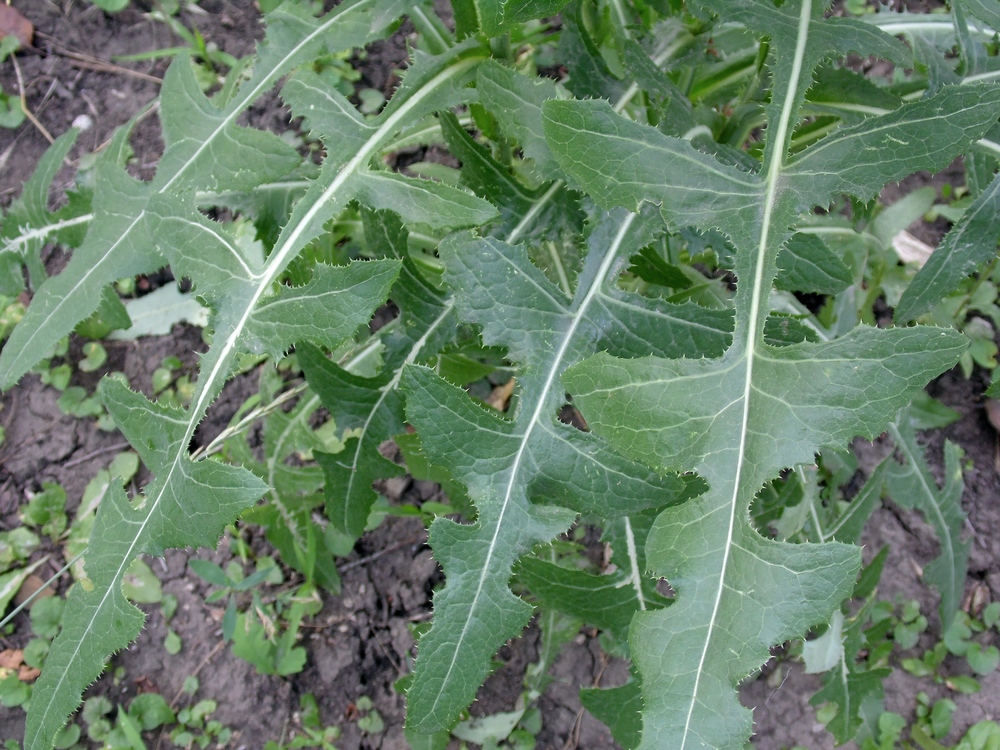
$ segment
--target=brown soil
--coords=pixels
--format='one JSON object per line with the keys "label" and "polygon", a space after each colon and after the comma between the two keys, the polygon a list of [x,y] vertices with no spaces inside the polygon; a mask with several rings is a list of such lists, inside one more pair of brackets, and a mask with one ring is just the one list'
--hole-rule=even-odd
{"label": "brown soil", "polygon": [[[343,564],[343,592],[302,628],[309,659],[303,672],[286,678],[262,676],[221,645],[220,606],[204,603],[207,586],[187,569],[189,559],[230,560],[228,539],[215,551],[173,551],[150,565],[180,606],[171,624],[184,645],[175,657],[161,647],[167,630],[159,606],[147,606],[147,626],[135,645],[112,659],[125,673],[120,682],[107,675],[92,689],[124,704],[141,689],[155,689],[172,701],[187,676],[196,673],[202,683],[196,698],[213,698],[220,705],[214,717],[235,731],[229,747],[257,750],[295,730],[300,695],[316,695],[324,722],[342,728],[338,748],[406,748],[402,733],[404,702],[392,685],[411,668],[414,639],[410,628],[429,617],[431,593],[441,578],[417,520],[393,519],[362,539]],[[12,3],[37,26],[36,48],[17,55],[30,108],[52,136],[63,134],[78,115],[90,115],[94,127],[82,134],[70,159],[93,151],[156,95],[167,61],[129,63],[98,70],[80,54],[99,60],[178,45],[164,25],[150,21],[141,13],[142,2],[114,17],[84,3],[16,0]],[[2,398],[6,441],[0,450],[0,529],[17,525],[16,509],[46,480],[60,483],[75,504],[88,481],[122,446],[120,434],[99,432],[92,423],[63,416],[56,405],[57,393],[31,375]],[[969,583],[986,582],[994,599],[1000,599],[1000,515],[994,434],[981,409],[982,378],[948,374],[933,384],[932,393],[964,413],[961,421],[929,439],[932,459],[938,462],[944,437],[962,444],[971,463],[964,501],[974,539]],[[538,748],[614,748],[606,728],[580,709],[577,691],[601,676],[603,685],[619,684],[627,677],[624,662],[603,658],[596,634],[585,630],[570,644],[549,673],[553,680],[539,703],[544,718]],[[763,750],[796,746],[827,748],[833,744],[807,702],[819,682],[788,661],[766,667],[766,677],[748,682],[742,692],[744,703],[757,707],[757,746]],[[882,586],[883,596],[919,599],[926,613],[935,612],[935,598],[916,572],[937,553],[933,535],[917,515],[891,506],[878,511],[864,541],[869,554],[887,543],[893,547]],[[134,386],[149,393],[152,373],[166,355],[179,356],[192,369],[203,346],[199,330],[179,327],[168,337],[108,343],[109,369],[123,371]],[[207,14],[181,17],[227,53],[248,55],[261,32],[251,0],[200,0]],[[505,664],[487,682],[472,710],[476,716],[511,710],[522,691],[524,668],[537,658],[537,629],[531,626],[522,639],[503,648],[497,658]],[[14,131],[0,130],[0,203],[9,204],[49,144],[29,121]],[[398,80],[392,72],[406,57],[404,32],[371,48],[362,66],[363,84],[389,93]],[[1000,673],[992,674],[977,696],[957,697],[956,731],[982,718],[1000,716]],[[887,708],[911,715],[916,691],[938,689],[897,669],[886,686]],[[142,121],[132,138],[140,173],[151,174],[162,147],[154,117]],[[252,376],[231,382],[204,430],[214,435],[255,388]],[[360,696],[370,696],[387,727],[380,735],[363,735],[350,709]],[[252,124],[282,131],[289,119],[273,94],[249,113]],[[424,483],[393,479],[384,492],[395,503],[429,498],[436,489]],[[23,736],[23,711],[0,708],[0,740]],[[24,644],[28,619],[21,614],[13,637],[0,639],[0,649]],[[19,90],[12,65],[0,65],[0,83],[8,93]],[[75,373],[73,383],[93,390],[98,376]],[[67,168],[56,186],[56,195],[63,193],[73,173]],[[56,571],[51,564],[38,572],[45,577]],[[255,549],[265,543],[248,532]],[[76,341],[69,358],[80,357]]]}

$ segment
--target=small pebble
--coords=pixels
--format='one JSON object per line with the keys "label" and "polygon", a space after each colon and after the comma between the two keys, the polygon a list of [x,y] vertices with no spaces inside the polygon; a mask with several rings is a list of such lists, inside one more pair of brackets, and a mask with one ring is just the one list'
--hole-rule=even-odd
{"label": "small pebble", "polygon": [[74,119],[71,126],[78,129],[82,132],[89,130],[94,125],[93,120],[88,114],[81,114]]}

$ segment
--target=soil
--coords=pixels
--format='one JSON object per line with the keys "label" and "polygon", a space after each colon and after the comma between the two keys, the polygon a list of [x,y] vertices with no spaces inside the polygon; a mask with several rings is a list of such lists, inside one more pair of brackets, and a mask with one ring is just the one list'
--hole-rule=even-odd
{"label": "soil", "polygon": [[[140,691],[156,690],[179,707],[190,699],[180,692],[186,676],[197,675],[201,684],[195,699],[213,698],[219,705],[213,717],[234,730],[229,747],[260,750],[268,740],[288,739],[298,726],[300,696],[314,693],[324,722],[341,728],[338,748],[407,748],[402,732],[404,700],[392,685],[412,667],[414,628],[429,618],[431,592],[442,579],[417,519],[391,519],[362,539],[341,566],[344,587],[340,597],[327,597],[323,609],[302,627],[308,658],[303,672],[287,677],[263,676],[221,644],[222,605],[205,603],[208,586],[187,568],[191,559],[209,559],[222,564],[234,557],[228,536],[215,551],[173,550],[150,566],[180,605],[169,627],[179,635],[183,648],[172,657],[162,647],[168,629],[158,605],[145,606],[148,624],[136,643],[112,659],[113,668],[91,689],[123,704]],[[36,25],[35,49],[17,54],[28,106],[48,133],[58,136],[83,114],[92,121],[68,158],[75,160],[104,144],[115,130],[155,98],[168,61],[109,63],[114,57],[178,45],[164,24],[148,20],[141,0],[114,17],[74,0],[14,0],[13,5]],[[1,398],[6,441],[0,449],[0,529],[17,525],[16,509],[47,480],[65,487],[73,508],[90,478],[124,447],[120,434],[99,431],[93,422],[65,417],[56,406],[57,393],[31,374]],[[982,410],[983,377],[948,373],[931,386],[931,393],[963,413],[962,420],[928,439],[931,459],[938,467],[944,438],[961,444],[969,461],[964,500],[973,541],[968,588],[986,586],[991,599],[1000,599],[1000,519],[995,433]],[[578,634],[548,672],[552,680],[538,704],[544,721],[537,748],[602,750],[615,747],[606,728],[579,707],[579,686],[622,684],[628,675],[624,661],[604,657],[597,634],[586,629]],[[756,747],[767,750],[789,747],[828,748],[834,744],[807,703],[819,680],[803,673],[795,663],[777,657],[741,690],[745,705],[757,707]],[[920,581],[919,570],[937,554],[933,533],[916,514],[888,505],[876,513],[864,540],[867,558],[888,543],[892,548],[880,591],[885,598],[919,599],[937,634],[935,594]],[[152,374],[166,355],[178,356],[190,372],[204,346],[199,330],[178,325],[170,336],[108,343],[108,369],[123,371],[135,388],[150,394]],[[206,15],[184,14],[180,19],[233,56],[247,55],[262,32],[251,0],[200,0]],[[522,638],[503,647],[497,657],[502,664],[482,688],[471,713],[478,716],[515,709],[526,667],[537,659],[538,629],[532,624]],[[49,144],[39,129],[27,121],[17,130],[0,130],[0,204],[9,205]],[[364,84],[390,94],[406,54],[406,26],[392,39],[372,46],[360,64]],[[986,677],[979,695],[952,697],[958,704],[953,735],[980,719],[1000,717],[1000,672]],[[253,376],[231,382],[197,438],[202,443],[218,432],[241,403],[257,389]],[[886,707],[912,717],[915,692],[944,690],[897,669],[886,685]],[[132,138],[138,175],[149,177],[163,148],[154,116],[141,120]],[[405,478],[384,483],[383,492],[394,503],[426,500],[439,491],[434,485]],[[280,131],[290,128],[287,114],[273,94],[249,111],[250,123]],[[385,722],[385,731],[367,736],[358,726],[356,702],[367,695]],[[23,711],[0,707],[0,740],[23,737]],[[22,646],[29,628],[22,614],[11,637],[0,638],[0,649]],[[0,82],[7,93],[20,91],[12,64],[0,65]],[[92,391],[98,378],[75,370],[72,383]],[[67,167],[56,181],[54,195],[63,195],[73,174]],[[243,536],[258,551],[267,545],[250,529]],[[59,268],[61,257],[54,251],[47,259],[50,268]],[[56,571],[54,562],[37,571],[44,579]],[[74,340],[68,358],[78,360],[80,343]],[[932,228],[921,230],[924,239],[937,239]],[[880,449],[858,445],[861,455]]]}

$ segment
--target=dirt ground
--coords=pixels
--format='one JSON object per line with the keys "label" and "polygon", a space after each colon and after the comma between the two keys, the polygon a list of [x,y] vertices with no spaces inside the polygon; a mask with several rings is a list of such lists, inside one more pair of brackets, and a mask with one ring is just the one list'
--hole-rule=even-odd
{"label": "dirt ground", "polygon": [[[214,551],[172,551],[151,566],[180,607],[170,625],[184,644],[172,657],[161,647],[167,630],[158,605],[147,606],[147,626],[135,645],[112,660],[126,675],[117,683],[108,674],[93,689],[123,704],[140,690],[156,690],[172,701],[186,677],[196,673],[202,683],[196,698],[217,700],[219,707],[213,717],[235,730],[229,747],[259,750],[269,740],[285,739],[296,726],[300,695],[315,694],[324,722],[342,728],[338,748],[407,748],[402,735],[404,701],[392,686],[412,665],[413,625],[429,619],[431,592],[441,580],[419,520],[393,519],[362,539],[342,565],[343,591],[303,628],[308,658],[304,672],[285,678],[262,676],[221,644],[221,608],[204,602],[208,586],[187,569],[193,557],[223,562],[231,557],[227,539]],[[77,0],[14,0],[13,5],[36,25],[36,48],[17,55],[30,109],[53,137],[64,133],[79,115],[89,115],[94,125],[81,135],[70,159],[92,151],[155,96],[167,61],[109,63],[113,57],[177,45],[165,25],[145,19],[142,2],[114,17]],[[92,423],[63,416],[56,405],[57,393],[31,375],[3,397],[0,418],[8,436],[0,451],[0,529],[15,526],[17,507],[46,480],[60,483],[75,504],[89,479],[123,446],[120,434],[99,432]],[[951,372],[932,385],[932,393],[963,413],[963,419],[931,439],[930,456],[939,463],[943,438],[959,442],[971,463],[964,497],[973,543],[968,587],[982,582],[1000,600],[1000,485],[994,463],[996,437],[978,399],[986,385],[978,374],[970,382]],[[538,748],[599,750],[615,747],[606,728],[579,707],[579,686],[620,684],[627,677],[624,663],[603,658],[596,634],[583,630],[550,670],[554,679],[540,700],[543,721]],[[761,678],[746,683],[742,692],[745,705],[758,707],[756,746],[762,749],[832,747],[832,739],[817,722],[807,700],[819,682],[786,661],[766,666]],[[867,556],[889,543],[892,549],[882,585],[883,596],[920,599],[925,613],[935,612],[936,596],[919,580],[918,569],[937,554],[933,533],[916,515],[890,506],[878,511],[865,539]],[[203,347],[200,330],[178,327],[170,337],[107,343],[110,369],[125,372],[133,386],[150,393],[152,373],[166,355],[176,355],[191,369]],[[251,0],[200,0],[206,15],[184,15],[183,20],[231,55],[246,56],[262,33]],[[512,709],[523,688],[523,669],[537,658],[538,630],[531,626],[524,637],[500,650],[501,667],[487,682],[472,710],[478,716]],[[17,130],[0,130],[0,202],[7,206],[33,169],[49,142],[27,121]],[[390,93],[393,70],[406,56],[404,34],[372,48],[361,68],[365,85]],[[957,698],[956,730],[985,718],[1000,718],[1000,672],[984,679],[981,694]],[[252,376],[231,382],[198,437],[203,440],[218,432],[255,386]],[[916,691],[936,688],[897,669],[886,686],[887,708],[911,715]],[[162,148],[154,118],[145,118],[132,138],[141,172],[151,175]],[[387,727],[381,734],[363,735],[351,710],[360,696],[370,696]],[[252,108],[250,123],[279,130],[288,128],[287,115],[273,95]],[[437,490],[426,483],[394,479],[384,489],[391,502],[423,501]],[[23,736],[23,711],[0,708],[0,740]],[[10,62],[0,66],[0,83],[6,92],[18,92],[17,78]],[[92,390],[99,377],[74,371],[72,384]],[[0,649],[21,645],[18,634],[28,631],[23,614],[14,637],[0,640]],[[56,194],[65,189],[73,173],[67,168],[57,181]],[[61,260],[55,251],[46,261],[57,269]],[[78,358],[80,342],[73,342],[70,358]],[[38,574],[46,577],[56,571],[52,563]]]}

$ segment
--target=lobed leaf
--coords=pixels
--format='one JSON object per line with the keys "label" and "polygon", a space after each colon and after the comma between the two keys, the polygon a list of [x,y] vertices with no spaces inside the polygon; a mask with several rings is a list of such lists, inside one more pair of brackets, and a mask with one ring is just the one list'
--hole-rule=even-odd
{"label": "lobed leaf", "polygon": [[506,133],[521,144],[526,156],[534,161],[535,167],[541,176],[549,180],[561,178],[563,174],[550,152],[544,134],[541,107],[544,102],[557,97],[556,85],[549,78],[531,79],[493,61],[489,61],[480,68],[477,78],[477,89],[480,93],[481,102],[498,120]]}
{"label": "lobed leaf", "polygon": [[[230,513],[237,504],[242,510],[266,490],[250,472],[207,461],[192,462],[187,450],[199,423],[228,378],[238,353],[267,351],[284,353],[304,331],[301,325],[276,324],[267,309],[272,304],[294,304],[296,291],[274,287],[284,270],[306,244],[322,232],[324,224],[356,196],[369,162],[412,114],[417,116],[449,104],[472,74],[481,54],[471,43],[444,56],[418,62],[359,149],[347,155],[332,148],[317,179],[298,202],[266,262],[250,258],[227,232],[194,209],[192,198],[150,189],[134,200],[135,218],[157,243],[155,256],[166,258],[176,273],[196,280],[196,293],[213,308],[214,343],[201,360],[201,373],[188,411],[162,414],[163,425],[132,416],[145,410],[156,413],[156,407],[136,395],[125,399],[113,384],[104,388],[110,411],[158,478],[146,489],[138,519],[93,537],[94,548],[110,555],[87,604],[81,604],[78,624],[53,643],[52,652],[69,677],[51,669],[36,688],[25,742],[29,748],[47,746],[78,701],[81,690],[100,673],[109,646],[120,648],[136,633],[142,617],[121,608],[120,580],[135,554],[160,554],[167,545],[213,544],[225,524],[209,522],[212,507]],[[386,259],[319,271],[314,283],[325,293],[309,303],[312,313],[319,311],[329,322],[321,332],[321,344],[337,345],[370,319],[375,307],[383,302],[399,271],[399,261]],[[241,491],[231,503],[219,505],[216,495],[229,486]],[[119,619],[124,623],[113,640],[105,639],[100,629]],[[205,524],[179,523],[176,516],[205,517]],[[159,431],[172,438],[163,445]],[[117,513],[110,503],[104,514]]]}
{"label": "lobed leaf", "polygon": [[[880,577],[889,547],[884,547],[860,574],[854,593],[854,598],[867,598],[866,602],[848,621],[843,631],[842,645],[839,663],[824,676],[822,689],[813,695],[809,703],[818,706],[826,702],[835,704],[838,712],[826,725],[839,744],[852,740],[866,719],[871,704],[880,705],[883,695],[883,680],[892,673],[892,668],[872,666],[863,654],[870,651],[875,644],[871,641],[882,636],[878,627],[868,628],[875,602],[874,587]],[[881,487],[881,476],[877,481]]]}
{"label": "lobed leaf", "polygon": [[888,430],[898,451],[906,461],[902,464],[894,460],[887,460],[886,492],[896,503],[906,508],[918,508],[934,529],[940,545],[940,555],[925,568],[923,577],[937,589],[941,598],[939,610],[943,630],[949,627],[961,604],[968,570],[968,557],[972,541],[961,538],[966,516],[960,504],[964,488],[961,463],[963,455],[961,448],[950,441],[945,442],[944,486],[939,489],[932,475],[922,447],[918,442],[908,411],[902,411]]}
{"label": "lobed leaf", "polygon": [[168,70],[161,91],[161,118],[166,149],[152,183],[139,183],[124,172],[128,132],[122,130],[98,162],[91,229],[63,272],[47,280],[40,288],[27,312],[0,355],[0,388],[9,388],[50,350],[53,345],[96,309],[103,287],[119,278],[154,272],[165,264],[146,230],[146,206],[151,197],[192,190],[247,190],[288,173],[300,160],[294,149],[276,135],[235,125],[239,115],[289,71],[324,49],[339,51],[362,45],[381,34],[403,9],[397,0],[349,0],[321,19],[314,19],[298,6],[287,3],[267,17],[268,27],[254,75],[240,87],[235,96],[222,107],[204,97],[196,83],[190,59],[179,57]]}
{"label": "lobed leaf", "polygon": [[[670,305],[632,297],[621,299],[613,287],[617,273],[631,252],[647,243],[657,229],[655,216],[617,212],[602,219],[591,234],[587,258],[572,302],[529,261],[525,247],[453,234],[439,248],[460,314],[482,326],[484,344],[507,347],[509,357],[521,365],[516,411],[510,420],[474,405],[464,393],[425,368],[407,367],[403,377],[408,421],[416,428],[427,457],[465,485],[479,512],[476,524],[466,526],[439,517],[430,528],[430,543],[446,574],[446,585],[434,597],[435,619],[431,629],[420,641],[413,683],[408,693],[410,727],[425,734],[450,726],[471,700],[490,668],[490,658],[505,640],[517,634],[530,618],[531,607],[511,593],[507,585],[514,563],[537,543],[546,542],[566,528],[577,512],[594,512],[610,519],[679,500],[686,491],[687,481],[646,471],[612,453],[594,437],[554,420],[564,396],[558,382],[565,368],[602,345],[625,353],[651,345],[657,350],[682,355],[703,349],[720,352],[728,340],[729,315],[688,305]],[[626,324],[618,314],[623,310],[635,318]]]}
{"label": "lobed leaf", "polygon": [[[637,614],[632,624],[631,651],[641,677],[644,704],[641,748],[741,748],[752,728],[751,714],[736,700],[735,685],[769,657],[769,647],[826,620],[851,589],[859,563],[857,549],[838,543],[792,545],[765,539],[751,526],[748,507],[761,487],[783,469],[811,461],[819,449],[840,444],[858,434],[875,437],[925,381],[952,365],[966,346],[961,336],[951,331],[922,328],[884,330],[859,328],[834,341],[772,347],[763,338],[770,291],[777,272],[777,259],[801,211],[827,204],[840,190],[866,197],[919,163],[946,163],[982,134],[999,115],[997,90],[948,91],[832,135],[792,158],[787,147],[814,68],[825,56],[853,50],[899,56],[895,41],[822,16],[823,6],[809,0],[782,4],[718,1],[703,4],[770,36],[774,53],[765,158],[760,176],[739,171],[695,150],[690,144],[616,116],[606,103],[550,101],[543,105],[546,134],[560,166],[599,203],[637,208],[644,201],[655,202],[672,227],[720,228],[736,246],[736,321],[733,343],[720,358],[695,360],[651,358],[624,361],[603,353],[569,369],[564,379],[592,429],[625,455],[662,471],[695,470],[710,486],[706,495],[661,512],[648,538],[646,554],[652,572],[669,580],[678,597],[667,609]],[[859,147],[879,148],[875,158],[857,161]],[[961,111],[947,126],[941,119],[950,106]],[[892,146],[896,133],[913,148],[899,150]],[[855,150],[848,162],[847,143]]]}
{"label": "lobed leaf", "polygon": [[474,0],[476,13],[481,30],[488,37],[494,37],[504,31],[508,31],[516,24],[523,22],[554,15],[565,5],[568,0]]}
{"label": "lobed leaf", "polygon": [[774,284],[779,289],[826,294],[837,294],[850,286],[854,280],[849,268],[822,240],[814,235],[796,233],[788,240],[779,253],[778,262],[779,270]]}
{"label": "lobed leaf", "polygon": [[640,743],[642,723],[641,719],[642,695],[639,683],[633,680],[620,687],[608,689],[585,689],[580,692],[581,703],[585,709],[597,718],[609,728],[614,739],[626,750],[637,747]]}
{"label": "lobed leaf", "polygon": [[657,594],[652,583],[643,577],[638,584],[643,587],[642,598],[638,598],[630,580],[619,574],[597,575],[577,570],[572,570],[538,558],[525,557],[518,563],[515,572],[518,582],[524,584],[544,605],[575,617],[590,625],[609,632],[622,642],[626,641],[630,623],[635,612],[663,606],[668,602]]}
{"label": "lobed leaf", "polygon": [[[330,447],[310,425],[310,420],[320,405],[319,398],[307,390],[289,412],[275,409],[265,418],[263,433],[263,461],[259,461],[242,437],[226,443],[229,459],[246,468],[262,479],[268,487],[266,497],[268,503],[248,510],[241,516],[241,520],[264,525],[268,540],[276,547],[284,562],[303,573],[308,582],[312,582],[337,595],[340,591],[340,579],[333,556],[326,548],[322,538],[322,529],[313,519],[314,510],[322,503],[323,474],[319,467],[288,463],[289,456],[295,455],[300,458],[307,453],[323,450]],[[268,389],[261,387],[262,401]]]}
{"label": "lobed leaf", "polygon": [[0,240],[3,244],[0,254],[0,293],[15,297],[24,287],[22,264],[28,268],[33,287],[40,285],[46,276],[39,254],[44,243],[54,240],[71,246],[80,243],[81,228],[90,222],[89,207],[89,196],[80,192],[70,193],[68,204],[53,213],[48,210],[51,184],[76,141],[79,131],[72,128],[53,143],[40,160],[33,174],[23,185],[21,196],[13,202],[4,217]]}
{"label": "lobed leaf", "polygon": [[943,87],[939,93],[927,99],[906,104],[887,114],[869,118],[856,125],[841,130],[797,155],[788,165],[787,178],[802,197],[803,205],[825,205],[835,196],[846,193],[867,201],[887,182],[899,179],[919,169],[937,171],[944,168],[961,152],[984,135],[995,124],[1000,100],[1000,89],[994,83]]}
{"label": "lobed leaf", "polygon": [[25,731],[25,748],[50,748],[59,730],[79,703],[82,691],[103,672],[108,655],[126,647],[139,633],[145,615],[126,599],[121,589],[124,575],[138,554],[160,555],[169,546],[214,545],[225,526],[266,490],[263,484],[249,472],[213,461],[192,462],[186,459],[189,440],[186,413],[151,403],[117,381],[108,379],[101,384],[102,399],[122,431],[157,475],[138,508],[130,504],[121,487],[113,483],[99,508],[85,560],[86,578],[71,589],[60,635],[53,641],[43,673],[35,685]]}
{"label": "lobed leaf", "polygon": [[1000,179],[995,178],[966,210],[915,276],[904,292],[894,312],[894,320],[898,323],[905,323],[928,311],[946,296],[957,288],[962,279],[995,256],[997,243],[1000,239]]}
{"label": "lobed leaf", "polygon": [[394,302],[400,309],[399,321],[384,339],[385,348],[383,372],[373,378],[359,377],[333,363],[315,347],[299,347],[299,361],[310,384],[335,420],[340,430],[351,431],[343,451],[337,454],[316,453],[316,458],[325,473],[327,516],[338,530],[358,538],[365,529],[376,494],[372,486],[373,480],[401,474],[400,468],[379,453],[378,448],[385,441],[404,430],[403,398],[398,388],[403,366],[408,363],[429,361],[454,337],[457,324],[453,300],[436,289],[424,279],[406,253],[407,234],[399,220],[388,212],[366,213],[362,216],[369,250],[378,255],[402,258],[401,277],[392,294]]}

